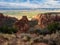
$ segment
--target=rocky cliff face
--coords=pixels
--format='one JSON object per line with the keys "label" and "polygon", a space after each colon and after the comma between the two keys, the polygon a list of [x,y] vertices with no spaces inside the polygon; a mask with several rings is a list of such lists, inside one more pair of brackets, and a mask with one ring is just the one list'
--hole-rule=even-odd
{"label": "rocky cliff face", "polygon": [[49,24],[55,21],[58,22],[60,22],[60,13],[42,13],[37,15],[32,19],[38,20],[38,25],[41,27],[39,28],[44,28]]}
{"label": "rocky cliff face", "polygon": [[4,16],[1,12],[0,14],[0,27],[5,26],[3,25],[10,27],[12,27],[14,23],[14,22],[18,21],[16,20],[19,20],[14,17]]}
{"label": "rocky cliff face", "polygon": [[22,19],[21,19],[15,23],[15,25],[18,29],[18,32],[16,33],[18,33],[22,32],[20,33],[25,32],[29,29],[29,23],[27,22],[29,22],[26,16],[22,16]]}

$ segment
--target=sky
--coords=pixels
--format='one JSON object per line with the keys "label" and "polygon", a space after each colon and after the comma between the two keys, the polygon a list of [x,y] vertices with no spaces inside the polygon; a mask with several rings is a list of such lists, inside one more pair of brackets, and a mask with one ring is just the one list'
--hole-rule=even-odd
{"label": "sky", "polygon": [[60,0],[0,0],[0,8],[60,8]]}

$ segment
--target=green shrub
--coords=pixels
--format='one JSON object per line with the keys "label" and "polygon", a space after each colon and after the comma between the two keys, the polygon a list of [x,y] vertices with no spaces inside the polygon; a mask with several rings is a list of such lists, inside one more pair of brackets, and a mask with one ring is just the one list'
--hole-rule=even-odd
{"label": "green shrub", "polygon": [[36,29],[35,32],[37,34],[43,35],[50,34],[52,33],[48,30],[46,29]]}
{"label": "green shrub", "polygon": [[1,27],[0,28],[0,33],[6,33],[10,34],[18,32],[16,31],[18,30],[12,27],[4,26],[3,26]]}
{"label": "green shrub", "polygon": [[48,30],[55,33],[58,29],[59,27],[59,23],[58,22],[54,22],[54,23],[49,24],[47,27]]}
{"label": "green shrub", "polygon": [[36,20],[31,20],[33,21],[29,21],[30,28],[31,27],[33,27],[37,25],[38,23],[38,21]]}

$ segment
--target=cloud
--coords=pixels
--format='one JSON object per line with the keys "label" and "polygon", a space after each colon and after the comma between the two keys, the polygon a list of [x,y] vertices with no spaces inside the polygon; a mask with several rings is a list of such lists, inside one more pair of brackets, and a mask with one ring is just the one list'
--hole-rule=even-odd
{"label": "cloud", "polygon": [[[9,8],[60,8],[60,2],[59,4],[60,1],[54,0],[49,0],[51,1],[47,0],[22,0],[18,1],[20,0],[15,0],[15,3],[14,0],[13,1],[14,2],[7,2],[3,0],[4,1],[1,0],[0,3],[0,8],[4,8],[2,7]],[[11,1],[12,1],[12,0],[11,0]]]}
{"label": "cloud", "polygon": [[14,7],[15,9],[15,7],[20,8],[22,6],[23,7],[32,8],[36,8],[41,7],[39,5],[35,4],[31,4],[27,2],[23,3],[13,3],[9,2],[11,3],[7,2],[0,2],[0,6],[10,7]]}
{"label": "cloud", "polygon": [[0,0],[0,2],[26,2],[28,0]]}
{"label": "cloud", "polygon": [[47,0],[45,1],[47,2],[43,3],[51,8],[60,8],[60,3],[57,3],[60,1],[53,0],[49,0],[51,1]]}

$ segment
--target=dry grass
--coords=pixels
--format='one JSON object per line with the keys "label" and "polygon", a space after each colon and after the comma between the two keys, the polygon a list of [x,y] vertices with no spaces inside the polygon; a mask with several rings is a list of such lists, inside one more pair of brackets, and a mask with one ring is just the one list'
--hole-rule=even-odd
{"label": "dry grass", "polygon": [[[47,35],[45,36],[39,35],[38,37],[34,37],[34,38],[30,36],[30,39],[29,37],[30,40],[25,40],[28,39],[28,37],[27,39],[28,35],[26,35],[23,37],[19,36],[21,37],[17,37],[13,34],[0,34],[0,45],[60,45],[60,33],[56,33],[56,34]],[[26,37],[25,38],[25,39],[22,38]]]}

